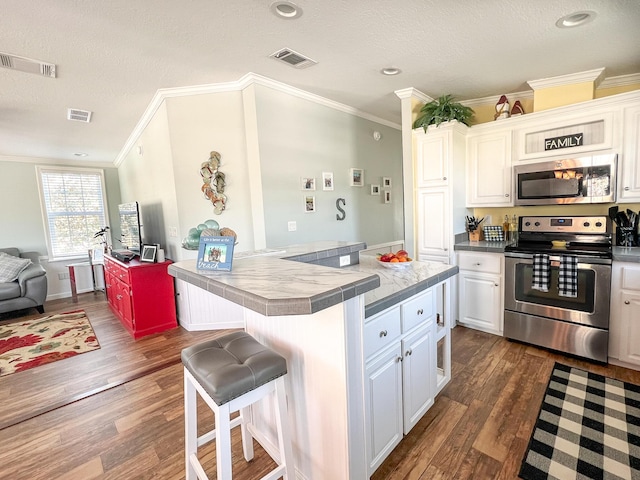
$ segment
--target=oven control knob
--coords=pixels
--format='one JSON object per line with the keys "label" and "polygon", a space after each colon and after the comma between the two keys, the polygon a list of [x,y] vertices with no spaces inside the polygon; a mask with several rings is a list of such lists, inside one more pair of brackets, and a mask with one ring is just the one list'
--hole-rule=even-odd
{"label": "oven control knob", "polygon": [[596,222],[595,226],[598,227],[602,227],[603,223],[602,225],[602,222]]}
{"label": "oven control knob", "polygon": [[540,222],[535,222],[534,226],[535,225],[537,227],[541,226],[540,225]]}
{"label": "oven control knob", "polygon": [[527,226],[527,227],[531,225],[531,224],[528,220],[526,223],[525,221],[525,226]]}
{"label": "oven control knob", "polygon": [[583,225],[585,227],[589,227],[590,225],[590,223],[588,222],[584,222]]}

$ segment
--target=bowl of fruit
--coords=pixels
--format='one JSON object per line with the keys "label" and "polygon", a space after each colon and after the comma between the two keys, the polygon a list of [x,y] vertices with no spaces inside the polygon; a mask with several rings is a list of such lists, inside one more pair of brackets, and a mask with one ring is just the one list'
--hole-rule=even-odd
{"label": "bowl of fruit", "polygon": [[412,259],[408,256],[408,252],[404,250],[399,250],[393,254],[393,252],[382,254],[378,254],[377,257],[378,263],[382,266],[386,268],[393,269],[402,269],[406,268],[411,265]]}

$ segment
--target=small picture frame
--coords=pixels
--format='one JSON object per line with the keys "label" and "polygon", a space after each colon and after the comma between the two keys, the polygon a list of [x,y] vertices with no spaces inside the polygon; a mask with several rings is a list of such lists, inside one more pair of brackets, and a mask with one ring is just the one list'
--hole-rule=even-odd
{"label": "small picture frame", "polygon": [[350,186],[354,186],[361,187],[364,185],[364,173],[363,169],[355,168],[351,168],[350,171]]}
{"label": "small picture frame", "polygon": [[231,236],[207,236],[201,235],[196,266],[199,271],[231,271],[232,265],[235,237]]}
{"label": "small picture frame", "polygon": [[391,188],[392,186],[392,181],[391,177],[383,177],[382,180],[382,184],[383,188]]}
{"label": "small picture frame", "polygon": [[315,191],[316,189],[316,181],[314,177],[302,177],[301,180],[301,186],[302,190],[311,191]]}
{"label": "small picture frame", "polygon": [[157,245],[145,244],[142,248],[140,255],[140,261],[142,262],[155,263],[157,255]]}
{"label": "small picture frame", "polygon": [[371,195],[380,195],[380,185],[373,185],[372,183],[371,188]]}
{"label": "small picture frame", "polygon": [[316,211],[316,207],[315,196],[305,196],[304,199],[304,209],[305,213],[315,213]]}
{"label": "small picture frame", "polygon": [[323,191],[333,191],[334,189],[334,184],[333,173],[331,172],[323,172],[322,175],[322,183]]}
{"label": "small picture frame", "polygon": [[391,203],[391,191],[387,190],[385,190],[384,193],[384,203],[386,204]]}

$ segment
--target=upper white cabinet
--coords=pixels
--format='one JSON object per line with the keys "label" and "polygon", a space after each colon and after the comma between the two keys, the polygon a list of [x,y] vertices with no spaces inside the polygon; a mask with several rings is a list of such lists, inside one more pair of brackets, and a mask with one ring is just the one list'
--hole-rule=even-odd
{"label": "upper white cabinet", "polygon": [[474,207],[513,206],[511,155],[511,130],[501,130],[496,132],[470,134],[467,139],[467,207]]}
{"label": "upper white cabinet", "polygon": [[623,150],[619,158],[618,202],[640,202],[640,105],[624,108]]}
{"label": "upper white cabinet", "polygon": [[440,186],[446,185],[449,177],[449,165],[452,137],[450,133],[450,128],[430,127],[427,135],[422,128],[414,132],[414,148],[416,153],[416,157],[420,159],[416,165],[416,184],[417,188]]}

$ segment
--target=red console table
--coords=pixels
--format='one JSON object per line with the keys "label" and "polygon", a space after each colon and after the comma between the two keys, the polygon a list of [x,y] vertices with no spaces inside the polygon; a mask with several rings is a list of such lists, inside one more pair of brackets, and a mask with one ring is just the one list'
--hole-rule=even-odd
{"label": "red console table", "polygon": [[167,273],[168,266],[173,262],[168,260],[160,263],[149,263],[132,260],[128,262],[122,262],[106,254],[104,260],[105,283],[107,299],[111,309],[131,335],[136,339],[154,333],[177,327],[173,277]]}

